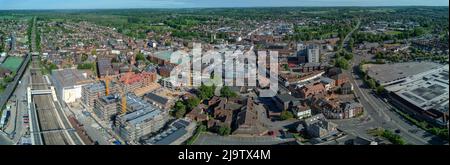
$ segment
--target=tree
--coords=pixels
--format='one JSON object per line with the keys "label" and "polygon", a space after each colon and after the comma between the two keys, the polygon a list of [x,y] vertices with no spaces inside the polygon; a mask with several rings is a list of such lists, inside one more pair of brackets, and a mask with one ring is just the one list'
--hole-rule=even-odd
{"label": "tree", "polygon": [[349,68],[349,64],[347,60],[345,58],[339,57],[338,57],[335,63],[335,66],[340,68],[343,69],[347,69]]}
{"label": "tree", "polygon": [[140,53],[137,53],[136,57],[136,61],[143,60],[145,60],[144,54]]}
{"label": "tree", "polygon": [[94,48],[91,52],[92,55],[96,55],[97,54],[97,50],[95,49]]}
{"label": "tree", "polygon": [[286,120],[294,118],[294,116],[292,112],[285,110],[281,112],[280,119],[282,120]]}
{"label": "tree", "polygon": [[376,93],[379,94],[383,93],[385,89],[384,88],[381,84],[380,86],[376,87]]}
{"label": "tree", "polygon": [[208,86],[207,86],[203,84],[199,87],[199,95],[200,99],[203,99],[201,100],[212,98],[210,97],[214,96],[214,92],[216,87],[214,86],[216,85]]}
{"label": "tree", "polygon": [[371,89],[375,89],[376,87],[376,83],[374,79],[370,78],[369,78],[368,82],[367,80],[368,85]]}
{"label": "tree", "polygon": [[92,63],[85,63],[83,64],[79,64],[77,67],[77,69],[91,69],[96,65]]}
{"label": "tree", "polygon": [[57,65],[52,63],[48,65],[48,70],[51,71],[57,69],[58,69]]}
{"label": "tree", "polygon": [[3,79],[3,80],[5,84],[9,83],[13,81],[13,78],[10,76],[8,76]]}
{"label": "tree", "polygon": [[179,109],[181,110],[177,110],[175,113],[175,117],[178,118],[183,118],[186,113],[186,109]]}
{"label": "tree", "polygon": [[5,90],[6,86],[5,84],[1,83],[0,84],[0,92],[3,92]]}
{"label": "tree", "polygon": [[191,110],[200,104],[201,100],[199,98],[195,97],[192,97],[187,100],[186,101],[186,107],[190,110]]}
{"label": "tree", "polygon": [[231,90],[228,86],[224,86],[220,91],[222,97],[236,97],[237,95],[236,93]]}
{"label": "tree", "polygon": [[82,54],[81,61],[84,62],[88,59],[88,55],[86,54]]}
{"label": "tree", "polygon": [[354,40],[355,39],[351,38],[350,37],[348,45],[350,50],[353,50],[354,46]]}
{"label": "tree", "polygon": [[353,54],[351,53],[345,53],[344,57],[346,60],[350,60],[353,59]]}
{"label": "tree", "polygon": [[174,116],[178,118],[182,118],[185,114],[186,112],[186,108],[185,104],[181,101],[177,101],[174,106],[175,114]]}
{"label": "tree", "polygon": [[399,145],[403,145],[407,143],[402,139],[402,137],[396,134],[395,134],[388,130],[384,130],[382,134],[380,135],[383,137],[387,139],[391,142],[393,143],[391,144]]}
{"label": "tree", "polygon": [[218,131],[219,135],[224,136],[226,136],[230,134],[231,132],[231,128],[227,126],[221,126]]}
{"label": "tree", "polygon": [[283,67],[285,71],[288,71],[289,69],[288,64],[283,64]]}

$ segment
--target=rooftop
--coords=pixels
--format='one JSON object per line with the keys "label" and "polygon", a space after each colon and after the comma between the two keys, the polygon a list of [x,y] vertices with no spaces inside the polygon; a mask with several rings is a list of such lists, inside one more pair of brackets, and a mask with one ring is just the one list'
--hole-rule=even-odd
{"label": "rooftop", "polygon": [[166,104],[169,100],[166,98],[160,96],[153,93],[149,93],[144,96],[152,100],[161,104]]}
{"label": "rooftop", "polygon": [[369,76],[373,78],[380,84],[385,84],[399,80],[401,80],[405,78],[417,75],[421,73],[441,67],[441,65],[437,63],[429,62],[406,62],[406,63],[384,64],[368,64],[367,67],[367,72]]}
{"label": "rooftop", "polygon": [[92,82],[92,81],[88,79],[85,74],[81,72],[76,69],[62,69],[60,70],[55,70],[52,72],[52,76],[55,81],[63,87],[67,87],[84,84],[87,83]]}
{"label": "rooftop", "polygon": [[408,101],[418,107],[422,108],[423,110],[434,109],[438,110],[442,112],[448,112],[449,98],[449,65],[445,65],[438,68],[427,71],[426,74],[414,75],[414,77],[408,79],[401,83],[396,84],[385,87],[386,90],[396,93],[400,97]]}
{"label": "rooftop", "polygon": [[145,141],[148,143],[154,144],[157,145],[168,145],[175,141],[187,133],[187,130],[185,129],[190,123],[187,121],[179,119],[170,125],[169,129],[168,129],[157,135]]}
{"label": "rooftop", "polygon": [[280,94],[276,96],[280,101],[285,102],[297,101],[300,100],[288,94]]}
{"label": "rooftop", "polygon": [[139,98],[135,96],[131,95],[127,95],[127,106],[127,110],[131,108],[132,112],[121,116],[121,120],[122,119],[128,122],[133,125],[139,124],[151,119],[152,119],[156,116],[160,115],[162,112],[162,110]]}

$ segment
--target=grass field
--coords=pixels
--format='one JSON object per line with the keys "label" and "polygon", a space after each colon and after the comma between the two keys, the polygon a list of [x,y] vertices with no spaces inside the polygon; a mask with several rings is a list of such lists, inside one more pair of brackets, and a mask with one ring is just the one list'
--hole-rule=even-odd
{"label": "grass field", "polygon": [[4,63],[0,64],[0,67],[3,67],[8,69],[14,72],[17,72],[18,68],[19,70],[20,65],[24,59],[21,57],[15,57],[11,56],[7,58]]}

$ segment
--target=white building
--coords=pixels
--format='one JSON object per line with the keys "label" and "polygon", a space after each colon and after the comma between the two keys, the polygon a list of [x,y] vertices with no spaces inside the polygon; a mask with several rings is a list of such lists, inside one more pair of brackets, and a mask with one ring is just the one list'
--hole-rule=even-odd
{"label": "white building", "polygon": [[307,54],[308,62],[311,63],[319,63],[320,61],[320,51],[318,46],[316,45],[310,45],[307,49]]}
{"label": "white building", "polygon": [[53,84],[55,86],[58,97],[58,99],[67,103],[70,103],[75,102],[76,99],[80,99],[82,96],[82,87],[93,82],[93,80],[89,80],[86,73],[81,72],[76,69],[61,69],[57,70],[54,70],[51,75]]}

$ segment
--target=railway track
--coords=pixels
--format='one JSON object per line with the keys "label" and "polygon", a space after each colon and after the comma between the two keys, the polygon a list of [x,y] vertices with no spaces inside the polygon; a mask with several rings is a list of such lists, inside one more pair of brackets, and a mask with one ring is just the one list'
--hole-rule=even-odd
{"label": "railway track", "polygon": [[[58,121],[59,119],[55,105],[53,102],[53,98],[49,95],[35,95],[31,97],[37,113],[38,119],[38,124],[41,132],[38,136],[42,137],[44,145],[68,145],[73,144],[69,138],[64,131],[51,131],[56,130],[64,129]],[[33,90],[48,90],[50,87],[46,82],[41,72],[38,59],[33,58],[31,71],[32,87]]]}

